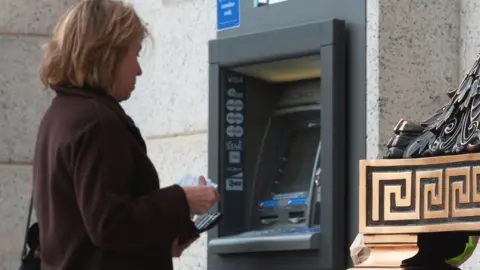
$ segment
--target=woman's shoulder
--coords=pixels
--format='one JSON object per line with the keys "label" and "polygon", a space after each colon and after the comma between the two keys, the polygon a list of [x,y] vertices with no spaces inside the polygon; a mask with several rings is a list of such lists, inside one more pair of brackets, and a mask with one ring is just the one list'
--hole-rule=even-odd
{"label": "woman's shoulder", "polygon": [[73,98],[55,97],[45,114],[40,127],[40,132],[43,130],[50,132],[55,132],[59,134],[63,134],[67,137],[77,137],[80,133],[84,133],[96,128],[103,127],[110,128],[121,127],[121,120],[115,112],[107,105],[94,99],[86,98]]}

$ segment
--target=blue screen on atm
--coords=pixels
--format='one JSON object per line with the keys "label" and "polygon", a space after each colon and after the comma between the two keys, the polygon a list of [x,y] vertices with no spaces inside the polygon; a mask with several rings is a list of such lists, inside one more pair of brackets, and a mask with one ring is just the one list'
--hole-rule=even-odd
{"label": "blue screen on atm", "polygon": [[265,200],[267,201],[263,201],[260,203],[260,207],[263,208],[274,207],[278,206],[279,202],[279,200]]}
{"label": "blue screen on atm", "polygon": [[301,197],[303,198],[297,198],[289,199],[287,203],[287,205],[291,206],[296,205],[302,205],[306,204],[307,200],[306,202],[306,197]]}
{"label": "blue screen on atm", "polygon": [[[301,205],[305,205],[307,203],[307,199],[304,195],[303,197],[293,197],[287,200],[286,203],[287,206]],[[279,199],[272,199],[274,200],[269,200],[261,201],[259,206],[262,208],[276,207],[279,205],[280,201]]]}

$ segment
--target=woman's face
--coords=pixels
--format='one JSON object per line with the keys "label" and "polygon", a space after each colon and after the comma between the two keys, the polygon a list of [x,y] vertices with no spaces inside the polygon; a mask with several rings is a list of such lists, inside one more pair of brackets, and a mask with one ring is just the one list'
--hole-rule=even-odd
{"label": "woman's face", "polygon": [[113,87],[111,94],[119,102],[127,100],[130,96],[135,87],[136,81],[136,77],[141,75],[142,71],[138,59],[139,53],[141,50],[142,41],[137,41],[128,48],[128,50],[121,61],[119,66],[115,75]]}

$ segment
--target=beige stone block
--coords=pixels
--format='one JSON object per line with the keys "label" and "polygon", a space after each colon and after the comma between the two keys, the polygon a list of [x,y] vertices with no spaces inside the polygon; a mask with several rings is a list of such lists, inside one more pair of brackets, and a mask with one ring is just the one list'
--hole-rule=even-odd
{"label": "beige stone block", "polygon": [[388,139],[393,135],[392,131],[396,123],[402,118],[417,122],[421,122],[442,106],[448,99],[446,91],[456,87],[458,83],[459,57],[458,53],[460,30],[460,2],[448,0],[430,1],[389,1],[375,0],[367,2],[367,158],[378,158],[383,152]]}
{"label": "beige stone block", "polygon": [[460,76],[464,76],[470,69],[477,56],[480,52],[480,22],[478,19],[480,15],[480,3],[476,0],[461,0],[461,12],[460,14],[461,18],[460,23],[461,27],[460,32],[460,48],[459,52],[460,60]]}
{"label": "beige stone block", "polygon": [[161,185],[164,186],[173,184],[184,175],[187,173],[202,175],[207,175],[207,157],[208,153],[207,144],[207,133],[199,133],[201,134],[184,135],[175,137],[147,140],[148,154],[156,168],[159,174]]}
{"label": "beige stone block", "polygon": [[47,92],[42,90],[38,78],[38,69],[41,57],[41,45],[46,41],[44,38],[19,36],[0,36],[0,131],[0,161],[14,161],[29,162],[32,158],[37,130],[42,115],[51,99],[52,93]]}
{"label": "beige stone block", "polygon": [[208,118],[208,40],[215,38],[215,24],[216,20],[215,1],[184,0],[174,1],[131,0],[142,18],[148,23],[152,38],[146,41],[144,52],[141,55],[141,63],[143,70],[143,75],[138,79],[137,88],[132,97],[124,106],[140,126],[146,136],[180,133],[184,131],[206,130]]}
{"label": "beige stone block", "polygon": [[0,270],[7,270],[18,269],[26,225],[26,220],[28,212],[28,207],[31,194],[32,184],[31,176],[32,172],[31,166],[27,165],[0,165],[0,213],[1,217],[0,228]]}
{"label": "beige stone block", "polygon": [[[195,134],[155,140],[151,140],[147,142],[149,154],[158,172],[161,179],[161,186],[166,186],[174,184],[179,178],[187,173],[207,175],[207,134]],[[207,236],[205,233],[201,238],[194,243],[184,252],[180,258],[174,260],[175,265],[175,269],[184,270],[199,270],[206,269],[207,243]]]}
{"label": "beige stone block", "polygon": [[5,33],[5,32],[46,34],[50,34],[51,30],[63,12],[73,3],[78,2],[78,0],[0,0],[0,33]]}

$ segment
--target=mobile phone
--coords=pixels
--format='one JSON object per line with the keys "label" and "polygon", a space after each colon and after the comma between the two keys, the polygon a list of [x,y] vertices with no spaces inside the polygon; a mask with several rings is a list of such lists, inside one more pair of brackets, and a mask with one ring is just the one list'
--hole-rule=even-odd
{"label": "mobile phone", "polygon": [[222,215],[220,212],[218,212],[214,214],[205,214],[195,221],[195,225],[198,233],[202,233],[211,229],[216,226],[221,219]]}

